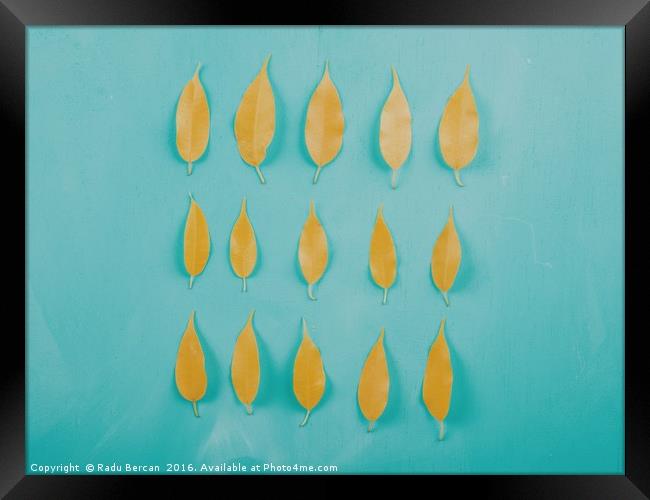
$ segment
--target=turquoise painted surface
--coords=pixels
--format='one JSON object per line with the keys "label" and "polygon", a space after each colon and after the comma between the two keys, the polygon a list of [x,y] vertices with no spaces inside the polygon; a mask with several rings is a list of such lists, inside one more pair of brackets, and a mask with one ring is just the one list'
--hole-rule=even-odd
{"label": "turquoise painted surface", "polygon": [[[28,473],[31,464],[90,463],[193,464],[208,463],[336,465],[341,472],[620,473],[623,469],[623,29],[98,29],[30,28],[28,32]],[[277,133],[264,168],[268,184],[263,187],[238,155],[231,127],[241,95],[270,51],[270,75],[277,96]],[[465,189],[457,188],[433,143],[445,100],[460,81],[469,63],[481,120],[480,150],[472,166],[464,172]],[[313,169],[302,140],[307,101],[320,78],[326,58],[343,100],[346,128],[342,153],[312,186]],[[189,178],[174,146],[174,116],[177,97],[199,61],[212,112],[210,147]],[[379,111],[391,87],[390,63],[396,66],[413,112],[413,150],[394,192],[377,146]],[[420,400],[421,379],[429,346],[444,316],[456,374],[446,441],[437,442],[437,427]],[[300,341],[300,316],[305,316],[323,356],[328,378],[327,394],[306,428],[298,428],[303,414],[291,391],[291,364]],[[356,385],[363,361],[383,325],[392,379],[389,404],[374,433],[368,434],[356,403]],[[262,357],[262,383],[253,418],[245,415],[229,384],[229,364],[235,338],[253,307]],[[206,355],[209,385],[198,420],[176,390],[172,375],[178,344],[192,308]],[[296,263],[297,241],[312,198],[330,238],[331,264],[317,291],[318,302],[309,302]],[[453,203],[463,250],[463,261],[448,310],[431,283],[428,266],[432,247]],[[368,243],[379,203],[396,240],[400,270],[387,306],[381,306],[381,292],[370,280],[367,265]],[[190,292],[182,263],[182,234],[190,189],[207,214],[213,241],[211,261]],[[228,265],[227,242],[243,196],[247,197],[262,256],[246,295]]]}

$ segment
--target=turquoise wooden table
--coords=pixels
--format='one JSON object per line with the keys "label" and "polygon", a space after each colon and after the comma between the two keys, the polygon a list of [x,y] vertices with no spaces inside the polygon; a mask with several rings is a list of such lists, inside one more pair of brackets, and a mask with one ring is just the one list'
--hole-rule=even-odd
{"label": "turquoise wooden table", "polygon": [[[33,27],[28,29],[27,314],[27,473],[32,464],[138,464],[195,464],[335,465],[340,472],[537,473],[623,473],[623,28],[461,28],[141,29]],[[265,165],[266,186],[239,157],[232,129],[235,110],[244,91],[268,53],[277,109],[277,131]],[[468,63],[481,121],[479,151],[457,187],[436,146],[436,129],[446,100],[460,82]],[[342,99],[346,125],[342,152],[313,185],[314,169],[302,139],[307,102],[321,76],[326,59]],[[210,144],[189,178],[174,145],[175,102],[198,62],[212,112]],[[379,112],[391,87],[390,65],[396,66],[413,114],[413,147],[394,191],[378,147]],[[421,383],[427,352],[444,316],[455,375],[446,439],[439,443],[437,426],[421,401]],[[322,354],[328,379],[327,392],[305,428],[298,428],[304,413],[292,394],[291,376],[303,315]],[[229,384],[229,366],[235,339],[252,308],[261,351],[262,379],[254,416],[247,416]],[[178,344],[192,309],[206,356],[209,383],[199,419],[175,388],[173,371]],[[361,365],[383,326],[392,386],[386,411],[371,434],[355,402]],[[312,199],[329,237],[332,260],[311,302],[297,265],[297,242]],[[429,268],[431,249],[452,204],[464,256],[448,309],[432,283]],[[385,307],[368,271],[368,246],[377,208],[381,203],[399,253],[398,278]],[[206,269],[189,291],[182,258],[182,236],[190,190],[209,219],[213,250]],[[261,256],[245,294],[228,264],[228,237],[245,195]]]}

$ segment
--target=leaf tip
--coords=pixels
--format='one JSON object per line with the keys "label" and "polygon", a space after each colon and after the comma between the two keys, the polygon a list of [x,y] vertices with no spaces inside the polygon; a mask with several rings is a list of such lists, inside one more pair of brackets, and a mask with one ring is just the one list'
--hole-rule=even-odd
{"label": "leaf tip", "polygon": [[398,74],[394,66],[392,64],[391,67],[391,71],[393,78],[395,84],[399,85],[399,79]]}

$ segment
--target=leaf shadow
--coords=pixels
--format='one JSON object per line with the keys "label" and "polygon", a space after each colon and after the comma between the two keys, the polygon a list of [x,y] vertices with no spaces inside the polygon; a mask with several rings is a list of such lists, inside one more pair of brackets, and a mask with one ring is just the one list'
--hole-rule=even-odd
{"label": "leaf shadow", "polygon": [[[312,339],[318,348],[321,355],[322,360],[326,378],[325,388],[324,393],[320,401],[314,410],[312,410],[312,413],[316,412],[318,408],[326,406],[329,400],[331,399],[334,392],[334,387],[331,379],[329,378],[328,373],[327,365],[319,346],[319,343],[317,338],[312,337]],[[312,335],[311,330],[308,334]],[[301,332],[300,339],[303,337]],[[302,327],[299,328],[302,333],[302,328]],[[310,421],[313,416],[314,415],[310,416]],[[309,323],[307,324],[308,328],[309,328]],[[297,347],[296,350],[297,353]]]}
{"label": "leaf shadow", "polygon": [[273,80],[272,76],[273,70],[272,58],[270,59],[267,70],[273,91],[275,103],[275,111],[276,125],[273,139],[267,151],[266,160],[262,163],[261,168],[272,165],[277,159],[284,149],[287,138],[286,132],[287,116],[286,110],[287,108],[286,101],[282,92],[279,88],[273,85]]}
{"label": "leaf shadow", "polygon": [[482,93],[473,86],[472,87],[475,98],[479,119],[479,140],[477,152],[474,158],[468,167],[474,166],[478,171],[495,165],[495,158],[492,156],[496,148],[487,147],[492,143],[493,136],[486,135],[486,131],[491,132],[492,130],[486,126],[491,123],[492,110],[489,105],[489,101],[484,98]]}
{"label": "leaf shadow", "polygon": [[307,148],[304,131],[305,131],[306,126],[309,103],[314,92],[320,82],[320,78],[313,88],[309,95],[306,106],[302,114],[300,125],[300,132],[301,130],[299,145],[299,150],[301,157],[306,161],[304,162],[312,168],[312,179],[315,174],[317,167],[312,158]]}
{"label": "leaf shadow", "polygon": [[[450,298],[453,296],[454,292],[459,292],[469,290],[476,284],[476,273],[477,269],[473,253],[471,246],[461,244],[462,246],[462,256],[458,274],[449,293]],[[456,226],[460,241],[463,242],[462,233]]]}
{"label": "leaf shadow", "polygon": [[210,344],[205,337],[201,335],[198,320],[197,322],[197,331],[200,336],[203,339],[201,343],[205,359],[205,368],[206,370],[208,383],[206,392],[203,399],[205,401],[212,401],[216,400],[218,393],[218,384],[217,382],[223,379],[223,374],[214,351]]}
{"label": "leaf shadow", "polygon": [[446,335],[447,344],[448,344],[452,361],[453,377],[453,387],[449,414],[447,420],[451,424],[463,424],[475,420],[475,406],[476,396],[465,368],[466,365],[463,359],[458,353],[454,346],[454,338],[450,335]]}
{"label": "leaf shadow", "polygon": [[375,114],[375,118],[370,131],[369,144],[371,145],[370,150],[370,154],[371,162],[382,172],[386,172],[390,173],[391,169],[384,160],[382,155],[379,141],[381,117],[385,100],[384,100],[381,106]]}
{"label": "leaf shadow", "polygon": [[261,371],[259,391],[254,404],[254,408],[259,407],[267,407],[272,403],[274,396],[278,391],[276,390],[274,395],[274,390],[277,386],[275,381],[279,379],[280,370],[277,362],[273,358],[264,337],[255,328],[258,347]]}
{"label": "leaf shadow", "polygon": [[390,424],[401,421],[402,416],[402,409],[404,404],[403,399],[401,380],[399,374],[400,373],[396,363],[396,360],[389,348],[388,334],[384,336],[384,346],[388,365],[390,381],[390,386],[387,407],[378,424],[381,424],[381,419],[386,424]]}
{"label": "leaf shadow", "polygon": [[[179,155],[176,142],[176,111],[177,105],[174,105],[169,112],[169,124],[167,142],[167,147],[171,157],[175,159],[181,165],[185,164],[183,160]],[[177,97],[177,101],[180,96],[180,93]]]}
{"label": "leaf shadow", "polygon": [[174,256],[175,267],[179,275],[187,277],[187,273],[185,268],[184,255],[184,250],[183,246],[185,227],[185,221],[184,218],[180,224],[179,224],[177,232]]}

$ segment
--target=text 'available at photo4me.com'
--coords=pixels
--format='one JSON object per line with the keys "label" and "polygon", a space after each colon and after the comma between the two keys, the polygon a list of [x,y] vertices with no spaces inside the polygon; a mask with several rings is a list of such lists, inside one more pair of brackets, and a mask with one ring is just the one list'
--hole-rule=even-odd
{"label": "text 'available at photo4me.com'", "polygon": [[33,463],[29,465],[29,472],[33,474],[56,475],[79,474],[140,474],[144,473],[213,474],[225,473],[229,474],[262,473],[333,473],[340,472],[337,465],[287,463],[283,464],[271,463],[273,462],[243,464],[238,462],[220,463],[176,463],[154,464],[108,463],[96,463],[76,464],[71,462],[58,464],[43,464]]}

